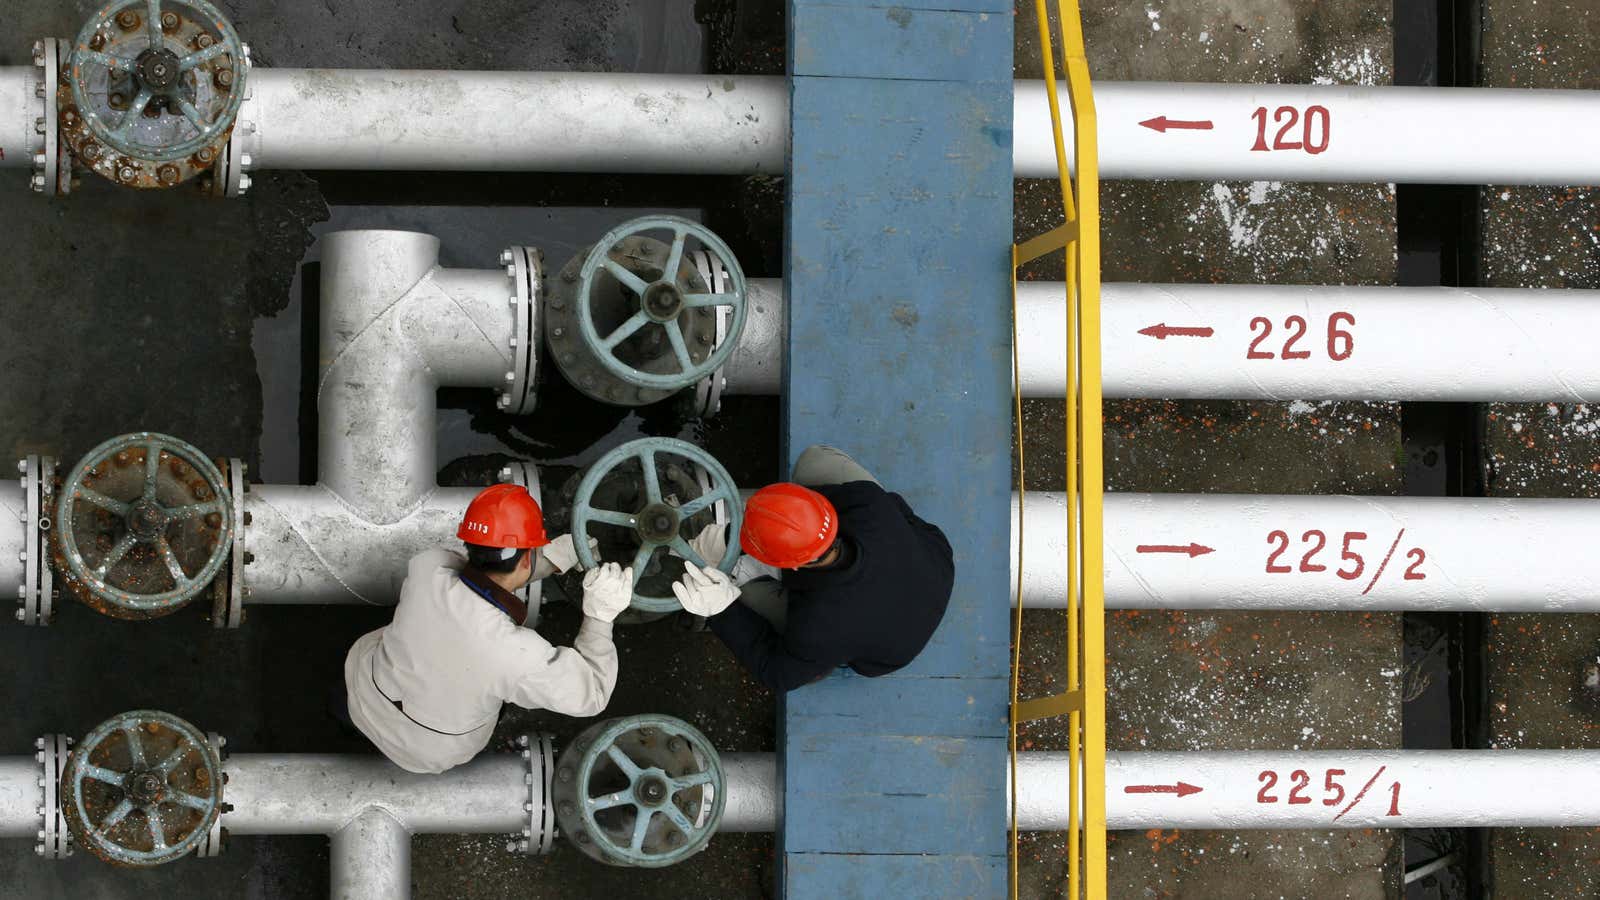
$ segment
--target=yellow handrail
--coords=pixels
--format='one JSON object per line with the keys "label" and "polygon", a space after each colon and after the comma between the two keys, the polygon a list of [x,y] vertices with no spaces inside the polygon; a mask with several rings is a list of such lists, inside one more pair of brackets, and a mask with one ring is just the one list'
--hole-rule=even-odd
{"label": "yellow handrail", "polygon": [[[1097,122],[1077,0],[1057,0],[1064,71],[1073,118],[1073,155],[1070,167],[1057,92],[1057,75],[1047,0],[1034,0],[1065,221],[1056,228],[1012,248],[1013,326],[1016,434],[1019,480],[1016,603],[1013,625],[1010,747],[1012,780],[1010,894],[1018,897],[1016,737],[1018,723],[1065,714],[1069,718],[1068,749],[1073,762],[1068,787],[1069,819],[1068,857],[1069,897],[1101,900],[1107,893],[1105,814],[1105,671],[1102,508],[1103,495]],[[1062,694],[1023,701],[1018,698],[1022,628],[1022,514],[1026,493],[1017,334],[1015,288],[1018,267],[1059,250],[1064,250],[1067,318],[1064,352],[1068,376],[1065,394],[1068,560],[1067,681]]]}

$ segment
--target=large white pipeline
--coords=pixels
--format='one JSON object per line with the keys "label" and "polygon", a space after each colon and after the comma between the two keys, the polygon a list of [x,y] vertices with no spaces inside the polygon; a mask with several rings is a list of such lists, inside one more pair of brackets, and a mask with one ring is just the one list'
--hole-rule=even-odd
{"label": "large white pipeline", "polygon": [[[1424,610],[1552,612],[1600,612],[1600,571],[1594,566],[1592,548],[1600,532],[1600,502],[1581,499],[1498,499],[1109,493],[1104,501],[1105,601],[1108,608],[1143,609]],[[1023,594],[1026,607],[1062,607],[1067,602],[1065,494],[1029,491],[1024,500]],[[1012,581],[1015,585],[1017,538],[1014,528],[1011,543]]]}
{"label": "large white pipeline", "polygon": [[0,593],[0,599],[14,594],[20,599],[25,576],[27,515],[24,489],[17,480],[8,476],[0,479]]}
{"label": "large white pipeline", "polygon": [[[1109,283],[1102,285],[1102,378],[1106,398],[1298,400],[1342,399],[1483,402],[1590,402],[1600,399],[1600,363],[1593,350],[1593,335],[1600,334],[1600,291],[1264,285],[1173,285]],[[1066,380],[1064,286],[1058,282],[1023,282],[1018,285],[1019,363],[1024,397],[1061,398]],[[786,300],[781,279],[753,279],[746,339],[725,369],[729,394],[774,395],[781,391],[782,331]]]}
{"label": "large white pipeline", "polygon": [[[454,170],[741,174],[784,172],[789,123],[787,84],[779,77],[601,73],[256,69],[235,134],[253,169]],[[1500,184],[1590,184],[1600,176],[1591,148],[1600,143],[1600,92],[1477,88],[1121,82],[1096,82],[1101,174],[1105,178]],[[1014,92],[1014,167],[1017,177],[1054,177],[1055,159],[1043,82],[1020,81]],[[0,166],[31,165],[30,126],[45,107],[32,91],[37,69],[0,68]]]}

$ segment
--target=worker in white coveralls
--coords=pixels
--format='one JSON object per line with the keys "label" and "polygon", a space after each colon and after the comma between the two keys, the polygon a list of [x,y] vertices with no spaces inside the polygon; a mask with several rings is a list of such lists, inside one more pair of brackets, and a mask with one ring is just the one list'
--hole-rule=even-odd
{"label": "worker in white coveralls", "polygon": [[606,707],[617,679],[618,658],[612,635],[613,619],[632,602],[632,571],[611,562],[587,572],[583,582],[583,622],[572,647],[555,647],[525,625],[527,605],[513,593],[533,579],[568,570],[578,562],[571,535],[547,539],[539,506],[524,487],[498,484],[481,492],[470,505],[457,534],[465,543],[466,556],[443,549],[421,553],[411,560],[392,623],[360,638],[348,653],[343,670],[349,721],[395,764],[414,773],[440,773],[471,759],[489,744],[504,703],[581,717],[598,715]]}

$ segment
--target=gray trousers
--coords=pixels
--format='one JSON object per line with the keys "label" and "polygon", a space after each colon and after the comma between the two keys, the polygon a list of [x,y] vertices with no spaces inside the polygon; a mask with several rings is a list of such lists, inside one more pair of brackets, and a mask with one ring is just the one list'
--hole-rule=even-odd
{"label": "gray trousers", "polygon": [[[809,487],[843,484],[856,481],[870,481],[882,487],[881,483],[867,470],[841,450],[827,445],[813,445],[805,450],[796,462],[791,477],[792,482]],[[775,630],[781,633],[785,630],[787,618],[788,594],[781,581],[770,577],[761,577],[743,585],[738,601],[768,621]]]}

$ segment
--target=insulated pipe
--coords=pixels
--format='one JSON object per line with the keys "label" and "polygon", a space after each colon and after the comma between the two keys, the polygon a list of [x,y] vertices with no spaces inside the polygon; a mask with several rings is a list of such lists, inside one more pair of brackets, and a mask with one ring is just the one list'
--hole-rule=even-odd
{"label": "insulated pipe", "polygon": [[35,86],[41,77],[41,69],[30,66],[0,67],[0,168],[34,166],[33,158],[42,142],[42,137],[35,129],[35,120],[44,113],[43,101],[35,95]]}
{"label": "insulated pipe", "polygon": [[439,386],[498,386],[514,365],[511,353],[514,319],[508,300],[513,289],[503,271],[448,271],[437,267],[439,240],[432,235],[394,231],[342,231],[325,236],[321,280],[321,361],[317,398],[319,429],[319,480],[363,516],[380,525],[396,524],[416,512],[436,488],[436,392]]}
{"label": "insulated pipe", "polygon": [[411,896],[411,835],[400,822],[382,808],[365,809],[356,819],[331,836],[330,858],[331,862],[330,895],[334,900],[397,900]]}
{"label": "insulated pipe", "polygon": [[[1442,750],[1410,751],[1131,752],[1106,754],[1106,827],[1116,829],[1178,828],[1219,829],[1310,829],[1593,826],[1600,823],[1600,752],[1540,750]],[[1019,819],[1027,830],[1065,830],[1068,826],[1068,779],[1072,764],[1067,753],[1019,753],[1018,775]]]}
{"label": "insulated pipe", "polygon": [[26,551],[27,531],[26,493],[17,479],[7,477],[0,480],[0,597],[20,597],[19,591],[23,589],[26,572],[24,557]]}
{"label": "insulated pipe", "polygon": [[656,74],[361,70],[308,70],[256,68],[250,74],[251,95],[240,111],[245,151],[258,169],[432,170],[781,174],[785,169],[788,127],[787,85],[784,78]]}
{"label": "insulated pipe", "polygon": [[[1107,608],[1141,609],[1426,610],[1552,612],[1600,611],[1600,570],[1593,565],[1593,546],[1600,537],[1600,502],[1582,499],[1500,499],[1107,493],[1104,500],[1105,598]],[[1065,494],[1027,492],[1022,592],[1028,607],[1063,607],[1067,602]],[[1507,560],[1505,538],[1512,533],[1530,550],[1525,560]],[[1013,529],[1010,553],[1014,586],[1017,538]]]}
{"label": "insulated pipe", "polygon": [[43,793],[39,783],[42,773],[41,765],[30,756],[0,757],[0,838],[34,838],[42,823],[39,809],[43,801]]}
{"label": "insulated pipe", "polygon": [[468,504],[479,490],[475,488],[434,489],[422,499],[421,505],[396,521],[381,525],[360,514],[325,486],[287,486],[255,485],[245,496],[245,508],[251,525],[241,530],[241,539],[254,560],[243,569],[247,604],[355,604],[392,605],[397,601],[410,557],[426,550],[449,546]]}
{"label": "insulated pipe", "polygon": [[[1592,336],[1600,333],[1600,291],[1250,285],[1168,285],[1109,283],[1102,286],[1102,377],[1106,398],[1302,400],[1337,399],[1386,400],[1589,402],[1600,400],[1600,365],[1593,351]],[[1017,294],[1022,394],[1030,398],[1061,398],[1066,380],[1064,286],[1059,282],[1021,282]],[[780,393],[784,297],[781,279],[751,279],[752,307],[740,347],[725,369],[728,394],[773,395]]]}

